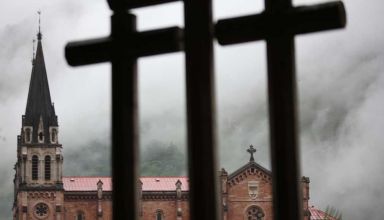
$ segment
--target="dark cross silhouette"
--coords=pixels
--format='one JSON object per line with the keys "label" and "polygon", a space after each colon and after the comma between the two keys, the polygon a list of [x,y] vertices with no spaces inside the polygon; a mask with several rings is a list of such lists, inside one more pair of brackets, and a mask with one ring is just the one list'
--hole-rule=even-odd
{"label": "dark cross silhouette", "polygon": [[218,195],[216,183],[217,175],[215,147],[214,92],[213,61],[213,41],[212,4],[211,0],[184,0],[185,10],[185,38],[183,38],[183,32],[177,27],[137,33],[135,16],[129,13],[129,9],[170,2],[174,0],[108,0],[109,6],[113,10],[111,35],[108,37],[80,42],[69,43],[66,47],[66,57],[69,64],[75,66],[111,61],[112,65],[112,168],[113,190],[113,219],[137,219],[137,169],[138,165],[137,90],[137,58],[139,57],[179,51],[184,47],[186,56],[186,73],[188,140],[189,181],[190,189],[190,213],[191,219],[212,220],[218,219],[219,214],[216,196]]}
{"label": "dark cross silhouette", "polygon": [[247,149],[247,152],[250,153],[251,157],[250,158],[250,162],[254,162],[255,161],[253,155],[256,151],[256,149],[252,146],[254,145],[250,145],[249,149]]}
{"label": "dark cross silhouette", "polygon": [[[211,0],[184,0],[185,34],[177,27],[144,32],[136,32],[136,17],[127,11],[134,8],[175,1],[173,0],[108,0],[109,6],[114,12],[111,18],[112,33],[109,37],[87,41],[68,44],[66,48],[66,58],[71,65],[83,65],[110,61],[112,65],[112,166],[113,188],[113,219],[137,219],[137,178],[138,151],[137,104],[137,57],[180,51],[185,47],[186,61],[188,144],[188,170],[190,181],[190,219],[209,220],[218,220],[220,210],[216,198],[218,192],[216,187],[215,120],[215,108],[213,66],[213,40],[212,5]],[[272,166],[274,182],[274,218],[288,220],[301,219],[301,198],[298,183],[300,173],[298,163],[296,123],[296,95],[294,63],[294,34],[311,32],[345,26],[345,15],[343,5],[339,3],[324,4],[320,6],[293,8],[290,0],[267,0],[266,11],[258,15],[219,21],[214,30],[220,44],[230,44],[263,39],[267,39],[268,65],[269,102],[271,138]]]}
{"label": "dark cross silhouette", "polygon": [[[120,6],[129,6],[128,2],[112,0],[109,3],[114,12],[111,18],[111,34],[109,37],[80,42],[69,43],[66,47],[66,57],[69,64],[75,66],[110,61],[112,65],[112,164],[113,198],[113,219],[137,219],[138,213],[138,189],[137,185],[138,175],[138,134],[137,77],[137,61],[138,57],[180,51],[181,47],[180,40],[182,33],[180,29],[176,27],[164,29],[142,32],[136,32],[136,17]],[[148,1],[148,3],[156,3],[162,1]],[[146,1],[140,1],[141,4]]]}
{"label": "dark cross silhouette", "polygon": [[296,220],[302,218],[301,191],[299,181],[300,177],[299,162],[297,126],[296,93],[295,59],[294,50],[294,35],[344,27],[346,22],[345,8],[341,2],[336,2],[304,7],[293,7],[290,0],[265,0],[265,11],[260,14],[221,20],[216,25],[215,34],[220,44],[225,45],[266,39],[267,45],[268,89],[269,103],[271,154],[273,182],[273,197],[274,219]]}

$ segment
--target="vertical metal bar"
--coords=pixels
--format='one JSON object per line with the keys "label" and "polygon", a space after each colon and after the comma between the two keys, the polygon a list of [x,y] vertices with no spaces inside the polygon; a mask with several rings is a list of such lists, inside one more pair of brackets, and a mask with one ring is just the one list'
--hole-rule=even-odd
{"label": "vertical metal bar", "polygon": [[138,205],[138,192],[136,187],[138,178],[137,166],[138,162],[138,117],[137,94],[137,58],[133,57],[129,57],[127,46],[131,39],[132,33],[136,31],[136,17],[124,11],[116,11],[112,17],[112,66],[112,170],[113,192],[113,219],[118,220],[137,219]]}
{"label": "vertical metal bar", "polygon": [[189,169],[190,189],[190,211],[191,219],[200,220],[214,220],[218,219],[219,213],[217,190],[216,142],[215,127],[215,107],[214,84],[213,57],[213,47],[212,0],[184,0],[185,24],[186,81],[187,97],[188,156]]}
{"label": "vertical metal bar", "polygon": [[273,185],[273,198],[274,220],[295,220],[302,219],[302,208],[301,204],[302,200],[301,191],[299,187],[300,174],[299,165],[298,140],[297,130],[296,87],[295,64],[294,41],[293,36],[282,36],[274,38],[268,38],[267,43],[268,73],[269,114],[270,122],[270,133]]}

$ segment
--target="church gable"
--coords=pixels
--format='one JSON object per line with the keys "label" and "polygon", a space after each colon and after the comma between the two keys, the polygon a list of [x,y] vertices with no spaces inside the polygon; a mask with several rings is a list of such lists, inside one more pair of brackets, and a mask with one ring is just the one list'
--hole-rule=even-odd
{"label": "church gable", "polygon": [[224,169],[221,175],[223,184],[222,187],[223,197],[223,201],[226,219],[250,219],[256,215],[262,217],[262,219],[269,220],[273,219],[272,212],[272,176],[270,171],[255,162],[253,155],[256,151],[251,144],[247,152],[250,153],[250,158],[249,162],[228,176]]}
{"label": "church gable", "polygon": [[253,200],[271,198],[272,188],[272,179],[271,172],[261,166],[254,161],[250,161],[249,163],[237,170],[235,172],[228,176],[227,185],[228,189],[229,199],[242,200]]}
{"label": "church gable", "polygon": [[271,172],[257,163],[253,161],[251,161],[245,165],[234,172],[228,176],[228,181],[229,187],[236,185],[245,180],[252,177],[253,175],[257,179],[263,180],[267,182],[271,182],[272,180],[272,176]]}
{"label": "church gable", "polygon": [[[251,145],[247,151],[250,155],[250,159],[248,163],[238,169],[228,176],[224,181],[226,186],[223,192],[228,191],[228,199],[231,200],[254,201],[258,199],[270,199],[272,194],[272,175],[270,171],[255,162],[253,155],[257,150]],[[226,172],[223,172],[226,178]]]}

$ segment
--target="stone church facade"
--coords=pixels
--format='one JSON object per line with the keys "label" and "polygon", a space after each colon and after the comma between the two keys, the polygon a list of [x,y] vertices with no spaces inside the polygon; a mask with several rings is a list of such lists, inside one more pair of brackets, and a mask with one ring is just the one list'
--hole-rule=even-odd
{"label": "stone church facade", "polygon": [[[110,177],[89,176],[63,176],[63,159],[62,148],[58,136],[59,132],[58,119],[51,100],[42,46],[42,40],[41,33],[38,33],[38,43],[33,63],[29,90],[25,115],[22,116],[22,125],[21,132],[17,139],[17,161],[15,166],[13,220],[112,220],[112,186]],[[236,171],[229,174],[224,168],[219,172],[223,220],[272,220],[272,179],[271,172],[254,161],[253,156],[254,150],[252,146],[248,150],[251,155],[251,159]],[[141,177],[139,186],[140,200],[140,220],[189,220],[189,193],[188,178],[183,176],[159,177]],[[325,219],[325,213],[308,205],[309,195],[309,178],[303,176],[302,180],[304,220],[316,220]]]}

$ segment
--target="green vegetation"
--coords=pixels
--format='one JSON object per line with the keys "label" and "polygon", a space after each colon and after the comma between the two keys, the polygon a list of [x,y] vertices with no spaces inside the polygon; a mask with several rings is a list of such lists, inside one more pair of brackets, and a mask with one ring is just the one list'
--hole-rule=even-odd
{"label": "green vegetation", "polygon": [[178,149],[178,147],[172,144],[168,145],[168,146],[157,143],[152,145],[152,146],[145,149],[142,154],[141,160],[141,164],[140,168],[142,176],[174,176],[185,175],[185,171],[186,165],[185,155]]}
{"label": "green vegetation", "polygon": [[[65,156],[64,161],[64,176],[107,176],[111,175],[110,154],[110,149],[108,144],[97,141],[93,141],[88,144],[77,149],[64,151]],[[140,176],[172,176],[185,175],[186,164],[185,155],[178,147],[173,144],[166,145],[166,144],[156,142],[144,148],[141,153]]]}
{"label": "green vegetation", "polygon": [[110,149],[108,145],[99,141],[92,141],[86,146],[82,146],[76,149],[72,150],[65,150],[64,155],[64,176],[108,176],[111,174],[110,157]]}

